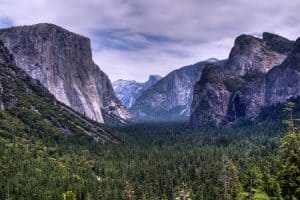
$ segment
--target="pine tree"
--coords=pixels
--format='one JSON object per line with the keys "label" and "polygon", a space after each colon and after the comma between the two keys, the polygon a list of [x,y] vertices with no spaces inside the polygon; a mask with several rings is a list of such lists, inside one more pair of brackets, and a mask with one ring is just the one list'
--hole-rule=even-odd
{"label": "pine tree", "polygon": [[288,114],[288,118],[287,120],[283,120],[283,124],[287,126],[289,134],[290,133],[294,133],[296,129],[295,125],[294,121],[295,123],[294,114],[294,109],[296,104],[294,102],[288,101],[290,102],[287,102],[284,108],[284,112],[287,112]]}
{"label": "pine tree", "polygon": [[298,119],[294,119],[293,112],[295,105],[294,103],[288,102],[285,107],[285,111],[289,112],[289,119],[284,121],[288,128],[288,133],[282,138],[280,146],[280,157],[281,167],[279,175],[279,180],[282,191],[282,195],[285,199],[289,199],[293,200],[296,199],[300,199],[300,136],[299,127],[296,127],[294,122]]}
{"label": "pine tree", "polygon": [[238,196],[241,191],[241,186],[238,178],[237,171],[237,170],[232,161],[225,155],[223,155],[222,158],[223,166],[221,179],[220,179],[222,186],[223,191],[223,195],[222,199],[225,200],[234,199]]}
{"label": "pine tree", "polygon": [[281,167],[280,173],[279,176],[280,185],[282,189],[282,194],[284,198],[289,199],[300,199],[300,134],[298,133],[287,133],[281,141],[280,151]]}

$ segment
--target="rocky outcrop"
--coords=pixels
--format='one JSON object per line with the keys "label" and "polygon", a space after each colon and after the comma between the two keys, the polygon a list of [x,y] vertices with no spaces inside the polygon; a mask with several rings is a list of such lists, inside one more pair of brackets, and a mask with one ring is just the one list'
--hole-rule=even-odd
{"label": "rocky outcrop", "polygon": [[124,122],[131,117],[125,108],[116,97],[109,79],[92,60],[92,56],[90,42],[88,38],[75,34],[55,25],[49,24],[38,24],[31,26],[23,26],[4,29],[0,29],[0,38],[13,55],[15,59],[16,64],[24,70],[33,78],[40,81],[59,101],[63,103],[82,114],[98,122],[105,123],[115,119]]}
{"label": "rocky outcrop", "polygon": [[[0,118],[4,115],[10,115],[19,120],[17,122],[21,124],[24,130],[34,130],[38,131],[38,134],[50,134],[50,133],[70,136],[73,135],[88,135],[98,142],[102,142],[111,141],[115,142],[119,140],[114,136],[100,124],[76,112],[65,105],[57,101],[56,99],[39,81],[32,78],[24,71],[20,68],[16,66],[13,57],[0,40]],[[14,131],[14,124],[6,124],[6,126],[12,128]],[[22,132],[15,132],[18,134],[28,134]],[[27,132],[31,135],[35,133]]]}
{"label": "rocky outcrop", "polygon": [[213,64],[209,64],[205,66],[205,67],[202,73],[201,79],[196,83],[194,90],[194,99],[199,99],[199,101],[193,101],[191,107],[191,115],[190,119],[192,124],[208,124],[214,122],[218,124],[222,123],[222,121],[227,114],[228,110],[228,106],[231,93],[227,89],[225,84],[226,76],[226,72],[221,68],[223,67]]}
{"label": "rocky outcrop", "polygon": [[231,51],[229,58],[225,66],[236,76],[242,76],[249,73],[258,72],[266,73],[274,66],[282,63],[282,61],[286,58],[287,54],[291,49],[294,43],[280,36],[269,33],[263,33],[263,39],[258,38],[248,35],[241,35],[235,40],[235,44]]}
{"label": "rocky outcrop", "polygon": [[170,73],[148,89],[137,99],[135,103],[130,110],[137,119],[143,121],[157,121],[184,120],[188,119],[190,111],[190,107],[192,102],[193,86],[199,79],[203,68],[205,64],[209,63],[218,62],[214,59],[197,63],[196,64],[183,67]]}
{"label": "rocky outcrop", "polygon": [[124,105],[128,108],[132,108],[131,107],[135,102],[137,98],[141,96],[144,91],[145,91],[161,79],[162,78],[158,75],[150,75],[148,80],[144,83],[140,83],[135,81],[121,80],[122,79],[113,82],[113,87],[116,94],[122,103]]}
{"label": "rocky outcrop", "polygon": [[[197,127],[208,124],[223,125],[233,122],[240,118],[254,119],[260,114],[261,108],[285,101],[289,98],[296,96],[297,85],[290,86],[291,82],[287,80],[278,81],[284,77],[280,73],[284,74],[287,64],[295,49],[289,54],[293,48],[293,42],[274,34],[268,33],[264,33],[262,39],[256,38],[252,36],[242,35],[237,38],[231,52],[228,61],[222,66],[215,66],[212,71],[210,66],[206,66],[200,81],[196,83],[195,87],[192,107],[191,112],[191,122],[192,126]],[[212,85],[212,77],[214,77],[215,82]],[[289,91],[288,94],[284,94],[285,89]],[[292,80],[297,82],[296,77]]]}
{"label": "rocky outcrop", "polygon": [[240,93],[241,98],[240,101],[244,108],[245,108],[244,115],[246,118],[255,119],[259,114],[261,108],[270,106],[274,105],[278,103],[285,103],[288,99],[295,98],[300,96],[300,38],[295,42],[295,46],[289,55],[284,62],[280,65],[276,66],[271,70],[264,76],[248,84]]}

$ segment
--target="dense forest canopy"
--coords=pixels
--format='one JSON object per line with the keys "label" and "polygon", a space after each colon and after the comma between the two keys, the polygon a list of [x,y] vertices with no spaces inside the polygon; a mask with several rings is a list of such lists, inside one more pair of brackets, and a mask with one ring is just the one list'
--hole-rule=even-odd
{"label": "dense forest canopy", "polygon": [[[220,129],[212,127],[197,129],[190,129],[187,123],[157,123],[137,124],[124,127],[114,127],[120,139],[120,143],[108,143],[101,145],[86,136],[64,136],[47,129],[44,124],[30,124],[26,123],[12,112],[0,111],[0,199],[180,199],[203,199],[207,200],[224,199],[299,199],[299,145],[300,138],[294,120],[290,116],[295,104],[286,109],[287,113],[281,112],[282,107],[277,108],[278,115],[288,119],[284,122],[289,125],[287,129],[278,121],[274,121],[270,118],[259,124],[241,122],[233,127]],[[275,112],[274,109],[265,112]]]}

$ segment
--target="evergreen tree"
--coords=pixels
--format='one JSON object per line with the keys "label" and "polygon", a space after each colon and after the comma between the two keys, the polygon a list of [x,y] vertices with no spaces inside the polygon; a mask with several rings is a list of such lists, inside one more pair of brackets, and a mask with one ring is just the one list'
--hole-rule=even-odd
{"label": "evergreen tree", "polygon": [[279,175],[279,180],[282,191],[282,195],[285,199],[289,199],[293,200],[300,199],[300,136],[299,132],[295,132],[293,133],[287,133],[283,138],[281,141],[280,150],[280,155],[281,167]]}
{"label": "evergreen tree", "polygon": [[264,184],[263,179],[263,175],[261,171],[257,165],[255,164],[251,164],[248,169],[246,173],[247,181],[246,187],[248,192],[249,200],[254,200],[256,195],[264,192],[264,188],[263,186]]}
{"label": "evergreen tree", "polygon": [[63,200],[76,200],[76,194],[72,191],[67,191],[63,193]]}
{"label": "evergreen tree", "polygon": [[232,161],[225,155],[223,155],[222,158],[223,166],[221,178],[220,180],[221,182],[223,193],[222,199],[225,200],[227,200],[236,199],[241,192],[241,186],[238,178],[237,171],[237,170]]}
{"label": "evergreen tree", "polygon": [[291,102],[288,102],[285,107],[285,111],[289,112],[289,119],[284,122],[288,127],[288,131],[282,139],[280,145],[280,155],[281,167],[279,175],[279,179],[280,185],[282,189],[282,195],[284,199],[288,199],[293,200],[300,199],[300,134],[299,127],[296,126],[294,122],[299,120],[298,119],[294,119],[293,115],[293,111],[295,106],[295,104]]}

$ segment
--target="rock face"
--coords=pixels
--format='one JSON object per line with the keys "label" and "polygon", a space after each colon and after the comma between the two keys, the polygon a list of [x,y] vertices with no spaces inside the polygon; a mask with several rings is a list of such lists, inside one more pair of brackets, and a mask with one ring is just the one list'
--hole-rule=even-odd
{"label": "rock face", "polygon": [[90,42],[88,38],[75,34],[55,25],[49,24],[39,24],[31,26],[23,26],[4,29],[0,29],[0,38],[13,55],[15,59],[16,64],[28,73],[31,77],[40,81],[58,100],[77,111],[94,120],[103,123],[109,122],[111,118],[115,118],[124,122],[130,118],[129,114],[116,97],[109,79],[92,60],[92,56]]}
{"label": "rock face", "polygon": [[235,45],[231,51],[228,61],[226,64],[226,68],[232,72],[236,76],[242,76],[248,73],[259,72],[266,73],[274,66],[282,63],[282,62],[286,57],[287,53],[292,49],[293,43],[286,39],[276,35],[268,33],[263,33],[263,39],[256,38],[252,36],[248,35],[242,35],[238,37],[235,41]]}
{"label": "rock face", "polygon": [[145,91],[150,87],[161,79],[162,78],[158,75],[150,75],[148,81],[144,82],[146,83],[141,83],[134,81],[121,80],[121,79],[114,82],[113,83],[113,87],[116,94],[122,103],[124,105],[128,108],[130,108],[135,102],[138,97]]}
{"label": "rock face", "polygon": [[[269,33],[264,33],[262,39],[256,38],[252,36],[242,35],[237,38],[231,52],[228,60],[224,65],[218,66],[206,66],[200,81],[196,83],[195,87],[190,119],[192,126],[197,127],[209,124],[222,125],[232,122],[240,118],[254,119],[260,114],[261,108],[283,102],[292,97],[298,96],[296,91],[299,90],[298,76],[290,74],[292,71],[286,66],[291,66],[290,61],[295,53],[297,45],[293,48],[293,42],[280,36]],[[292,59],[293,66],[297,63],[296,59]],[[290,75],[292,80],[286,79]],[[297,74],[295,70],[293,72]]]}
{"label": "rock face", "polygon": [[38,130],[40,134],[47,133],[62,134],[70,136],[71,135],[80,135],[85,134],[91,137],[98,142],[112,141],[116,142],[118,139],[107,131],[98,123],[89,119],[57,101],[55,97],[37,80],[33,79],[24,71],[20,68],[16,66],[13,57],[4,46],[0,39],[0,119],[4,113],[4,115],[10,115],[19,120],[25,128],[26,130],[33,129]]}
{"label": "rock face", "polygon": [[170,73],[148,89],[137,99],[135,103],[130,110],[137,119],[141,121],[156,121],[185,120],[189,118],[190,108],[192,101],[193,85],[198,81],[203,69],[204,65],[208,63],[218,62],[214,59],[211,60],[200,62],[193,65],[186,66],[174,71]]}
{"label": "rock face", "polygon": [[240,101],[243,106],[244,110],[243,112],[245,117],[252,119],[254,119],[258,116],[260,109],[267,106],[271,106],[278,103],[285,103],[288,99],[295,98],[300,96],[300,38],[295,42],[295,46],[289,55],[281,65],[276,66],[265,75],[247,85],[240,93]]}
{"label": "rock face", "polygon": [[[219,65],[211,64],[207,64],[204,69],[200,80],[195,86],[193,99],[191,107],[191,112],[192,114],[190,119],[192,124],[208,124],[214,122],[218,124],[222,122],[222,120],[226,115],[228,110],[228,106],[230,97],[230,92],[228,91],[224,82],[226,79],[226,74]],[[197,99],[199,101],[194,101]]]}
{"label": "rock face", "polygon": [[135,81],[125,80],[120,79],[118,80],[113,82],[112,84],[115,92],[118,98],[119,98],[123,105],[129,108],[135,103],[136,98],[140,95],[140,91],[143,85],[143,83],[140,83]]}

